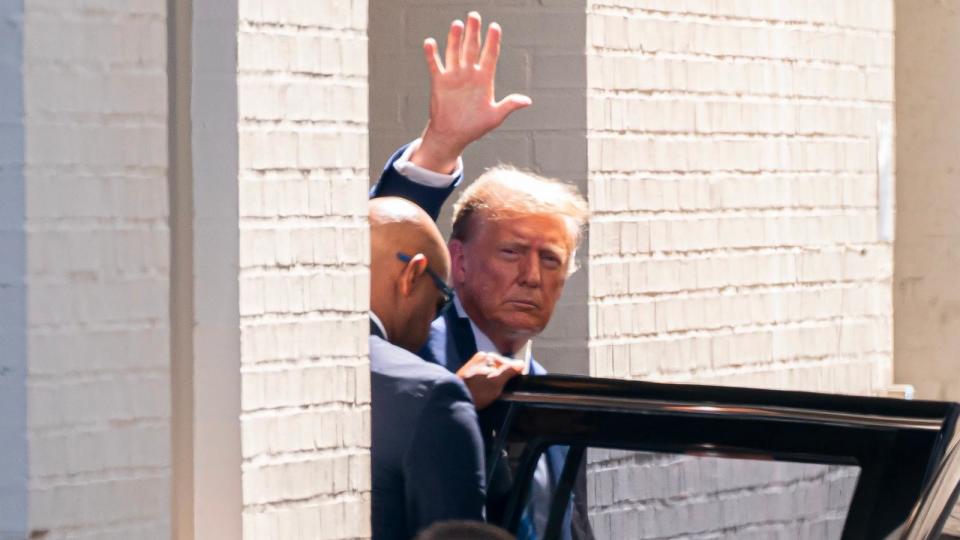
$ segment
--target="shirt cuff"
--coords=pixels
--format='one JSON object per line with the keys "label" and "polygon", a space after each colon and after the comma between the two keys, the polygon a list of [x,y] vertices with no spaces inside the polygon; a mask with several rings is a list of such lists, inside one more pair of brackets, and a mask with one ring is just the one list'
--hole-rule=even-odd
{"label": "shirt cuff", "polygon": [[422,140],[418,138],[409,144],[403,153],[393,164],[394,169],[399,173],[415,183],[431,187],[440,188],[446,188],[452,185],[457,178],[463,174],[463,162],[462,157],[458,157],[457,164],[455,169],[452,174],[444,174],[435,172],[424,168],[410,162],[410,158],[414,152],[418,149]]}

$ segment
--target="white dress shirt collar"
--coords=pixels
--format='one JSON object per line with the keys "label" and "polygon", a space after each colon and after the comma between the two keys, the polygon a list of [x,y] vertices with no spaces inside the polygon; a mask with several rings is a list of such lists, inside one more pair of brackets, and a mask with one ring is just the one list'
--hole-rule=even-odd
{"label": "white dress shirt collar", "polygon": [[378,328],[381,332],[385,340],[389,341],[387,334],[382,322],[375,313],[371,310],[369,312],[369,316],[371,320]]}

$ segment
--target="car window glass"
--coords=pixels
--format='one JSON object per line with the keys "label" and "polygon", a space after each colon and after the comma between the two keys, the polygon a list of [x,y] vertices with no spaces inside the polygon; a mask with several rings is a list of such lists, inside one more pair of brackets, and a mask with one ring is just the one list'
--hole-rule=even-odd
{"label": "car window glass", "polygon": [[[775,461],[757,455],[743,456],[691,455],[598,448],[587,448],[580,474],[586,477],[572,487],[586,496],[582,511],[595,539],[704,539],[781,538],[821,540],[841,538],[844,524],[860,471],[856,465],[832,465]],[[544,486],[542,475],[534,475],[520,529],[530,529],[529,523],[534,523],[535,535],[524,533],[523,538],[543,538],[543,516],[535,508],[539,491],[541,499]],[[572,505],[564,526],[583,530],[582,519]],[[546,454],[558,455],[555,448]],[[547,483],[549,490],[557,486]]]}
{"label": "car window glass", "polygon": [[587,451],[587,496],[590,521],[597,539],[630,538],[765,538],[840,539],[845,518],[856,484],[859,467],[781,462],[763,460],[612,450],[592,448]]}

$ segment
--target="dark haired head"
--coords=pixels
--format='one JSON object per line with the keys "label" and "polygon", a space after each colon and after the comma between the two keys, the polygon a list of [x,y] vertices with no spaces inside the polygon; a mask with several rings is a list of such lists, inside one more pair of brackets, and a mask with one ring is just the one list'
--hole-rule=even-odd
{"label": "dark haired head", "polygon": [[515,540],[515,537],[499,527],[477,521],[445,521],[435,523],[420,533],[414,540]]}

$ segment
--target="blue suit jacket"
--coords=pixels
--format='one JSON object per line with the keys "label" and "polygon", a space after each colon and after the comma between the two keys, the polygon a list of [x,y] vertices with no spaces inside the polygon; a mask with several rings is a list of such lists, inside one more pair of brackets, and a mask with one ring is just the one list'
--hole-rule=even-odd
{"label": "blue suit jacket", "polygon": [[374,540],[408,540],[435,521],[455,519],[484,520],[485,487],[484,448],[475,409],[467,389],[460,379],[443,368],[423,361],[415,355],[387,342],[371,322],[370,351],[371,375],[371,409],[372,531]]}
{"label": "blue suit jacket", "polygon": [[398,173],[393,166],[394,162],[399,158],[409,145],[404,145],[391,156],[386,165],[378,182],[370,189],[370,198],[389,196],[405,198],[417,204],[429,214],[435,222],[438,218],[443,204],[456,187],[462,180],[462,175],[457,176],[452,185],[445,188],[436,188],[419,184]]}
{"label": "blue suit jacket", "polygon": [[[468,318],[459,316],[454,306],[450,305],[432,324],[427,344],[418,352],[419,356],[429,362],[443,366],[451,372],[455,372],[467,362],[477,351],[476,341]],[[503,424],[506,416],[506,409],[501,403],[496,403],[479,412],[480,429],[483,437],[488,458],[493,458],[489,453],[496,434]],[[499,459],[497,469],[490,471],[490,494],[492,499],[496,499],[509,485],[509,475],[506,459]],[[558,483],[566,457],[567,447],[553,446],[546,451],[547,465],[553,485]],[[561,529],[561,538],[565,540],[570,538],[571,505],[568,506]],[[530,375],[542,375],[548,372],[533,359],[530,368]],[[495,500],[489,502],[496,504]]]}
{"label": "blue suit jacket", "polygon": [[[417,353],[426,361],[446,367],[453,374],[478,351],[469,319],[459,317],[454,306],[448,306],[444,313],[432,322],[428,343]],[[370,191],[371,198],[383,196],[395,196],[405,198],[417,204],[436,220],[445,201],[462,179],[462,175],[456,178],[453,184],[446,188],[437,188],[421,185],[396,172],[393,165],[407,147],[403,146],[388,161],[378,182]],[[504,409],[495,405],[481,411],[479,416],[483,438],[488,451],[493,441],[493,432],[501,427],[504,417]],[[553,484],[558,482],[563,466],[567,447],[552,447],[547,451],[548,466]],[[504,460],[499,460],[501,465],[491,476],[491,495],[506,487],[498,479],[510,474],[503,470],[506,466]],[[569,506],[564,518],[561,537],[565,540],[570,538],[571,510]],[[530,375],[545,375],[546,371],[537,361],[531,361]]]}

